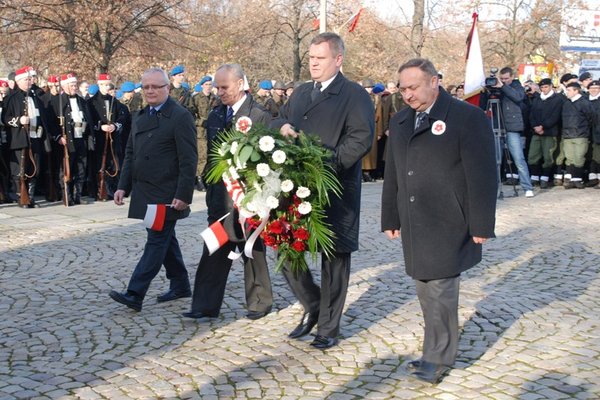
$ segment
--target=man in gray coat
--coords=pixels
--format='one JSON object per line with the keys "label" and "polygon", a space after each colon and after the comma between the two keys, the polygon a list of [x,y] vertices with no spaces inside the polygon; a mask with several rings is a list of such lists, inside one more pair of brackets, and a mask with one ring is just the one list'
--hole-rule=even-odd
{"label": "man in gray coat", "polygon": [[422,359],[409,363],[409,368],[417,379],[437,383],[455,362],[458,345],[458,301],[460,274],[481,261],[483,243],[494,235],[496,195],[496,178],[494,138],[489,120],[479,108],[453,98],[438,86],[438,72],[428,59],[412,59],[399,68],[400,91],[409,106],[395,115],[390,122],[390,131],[382,198],[382,229],[389,239],[399,238],[402,228],[402,243],[406,271],[414,280],[425,323],[425,330]]}
{"label": "man in gray coat", "polygon": [[189,279],[175,233],[176,220],[190,215],[189,205],[192,201],[197,162],[196,132],[192,115],[169,96],[169,78],[163,70],[158,68],[151,68],[142,75],[142,88],[148,106],[136,113],[134,117],[118,188],[114,195],[114,204],[123,205],[125,196],[131,195],[131,203],[129,209],[129,218],[144,219],[148,204],[167,204],[167,210],[163,228],[160,231],[149,229],[144,252],[133,273],[126,292],[122,293],[112,290],[109,295],[112,299],[137,311],[141,310],[143,301],[152,279],[160,272],[161,264],[165,266],[167,277],[170,281],[170,290],[157,298],[159,302],[168,301],[191,296]]}

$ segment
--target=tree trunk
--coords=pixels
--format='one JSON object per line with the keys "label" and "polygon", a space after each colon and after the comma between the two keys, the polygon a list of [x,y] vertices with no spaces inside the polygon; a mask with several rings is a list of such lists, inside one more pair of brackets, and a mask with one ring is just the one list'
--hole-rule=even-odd
{"label": "tree trunk", "polygon": [[420,57],[424,42],[424,36],[423,32],[425,11],[425,0],[413,0],[414,8],[414,12],[412,21],[411,40],[411,48],[413,53],[415,57]]}

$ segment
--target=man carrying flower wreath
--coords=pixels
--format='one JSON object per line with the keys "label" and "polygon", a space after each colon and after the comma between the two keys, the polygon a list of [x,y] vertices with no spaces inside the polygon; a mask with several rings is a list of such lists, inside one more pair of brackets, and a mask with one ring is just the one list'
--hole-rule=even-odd
{"label": "man carrying flower wreath", "polygon": [[[204,244],[203,253],[196,272],[191,310],[182,314],[186,317],[191,318],[217,317],[223,302],[225,288],[232,261],[228,256],[237,247],[243,248],[246,243],[238,219],[238,214],[223,182],[207,184],[206,197],[208,220],[209,226],[229,213],[224,222],[229,241],[211,255],[206,244]],[[207,120],[208,159],[207,168],[211,165],[211,150],[217,143],[218,134],[229,129],[242,117],[249,117],[254,124],[268,125],[272,118],[269,112],[254,100],[252,96],[244,91],[244,73],[240,64],[224,64],[217,69],[214,80],[214,86],[222,103],[210,111]],[[263,241],[258,237],[252,249],[252,259],[243,254],[246,299],[249,319],[255,320],[263,317],[271,311],[272,303],[272,290]]]}
{"label": "man carrying flower wreath", "polygon": [[331,257],[322,256],[321,275],[321,289],[315,284],[310,271],[294,272],[287,266],[282,269],[292,291],[306,310],[300,323],[288,336],[292,338],[299,338],[310,333],[314,326],[318,325],[317,334],[311,346],[324,350],[338,344],[339,326],[348,286],[350,271],[351,252],[358,250],[358,240],[361,192],[361,161],[372,145],[374,132],[374,115],[370,98],[363,88],[345,78],[340,71],[344,55],[344,42],[338,35],[333,33],[321,33],[312,40],[309,50],[309,66],[312,82],[299,86],[281,109],[279,118],[273,122],[272,127],[279,129],[284,136],[296,136],[300,131],[320,137],[322,145],[333,152],[332,162],[342,187],[341,197],[330,196],[330,204],[326,211],[326,220],[334,233],[334,251]]}

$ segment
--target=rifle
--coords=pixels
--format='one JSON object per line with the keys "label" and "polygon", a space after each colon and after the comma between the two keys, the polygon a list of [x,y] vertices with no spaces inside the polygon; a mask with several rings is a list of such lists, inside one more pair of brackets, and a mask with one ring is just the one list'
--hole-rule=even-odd
{"label": "rifle", "polygon": [[61,128],[61,135],[65,142],[64,146],[63,167],[63,204],[67,207],[69,207],[69,183],[71,179],[70,174],[70,164],[68,146],[68,138],[66,133],[64,116],[62,100],[62,94],[59,93],[59,124]]}
{"label": "rifle", "polygon": [[[29,206],[31,200],[29,196],[28,189],[27,180],[35,176],[37,172],[37,168],[33,154],[31,140],[29,134],[29,123],[22,125],[27,139],[28,145],[27,149],[22,149],[19,165],[20,192],[19,205],[22,206]],[[26,174],[26,166],[27,160],[25,154],[26,150],[28,153],[28,157],[33,165],[33,172],[30,176]],[[28,96],[26,92],[25,98],[24,111],[24,115],[28,117]]]}
{"label": "rifle", "polygon": [[[116,158],[114,151],[112,135],[110,132],[105,132],[105,140],[104,145],[101,165],[100,169],[98,173],[98,199],[103,201],[107,200],[107,196],[105,180],[105,176],[107,175],[112,178],[116,177],[118,173],[119,167],[118,161]],[[111,153],[115,170],[112,174],[106,170],[106,162],[109,143],[110,143]],[[111,96],[111,100],[107,112],[107,119],[109,124],[113,123],[112,122],[112,108],[114,103],[114,98],[115,97]]]}

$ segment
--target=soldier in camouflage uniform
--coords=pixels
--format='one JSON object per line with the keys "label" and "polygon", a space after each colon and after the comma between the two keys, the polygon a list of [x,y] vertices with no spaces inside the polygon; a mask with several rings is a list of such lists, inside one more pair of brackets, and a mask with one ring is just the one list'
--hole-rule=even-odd
{"label": "soldier in camouflage uniform", "polygon": [[127,107],[131,115],[143,108],[143,102],[141,94],[139,92],[135,92],[135,84],[129,81],[125,81],[121,87],[121,92],[124,94],[120,100],[121,103]]}
{"label": "soldier in camouflage uniform", "polygon": [[270,80],[264,80],[259,83],[259,88],[256,94],[255,100],[271,113],[272,117],[277,117],[279,113],[278,112],[278,108],[271,94],[271,90],[274,88]]}
{"label": "soldier in camouflage uniform", "polygon": [[189,90],[183,85],[185,81],[185,71],[183,65],[178,65],[171,70],[170,75],[172,78],[172,82],[170,86],[170,97],[187,109],[190,110],[190,106],[191,94]]}
{"label": "soldier in camouflage uniform", "polygon": [[196,189],[202,191],[206,190],[202,179],[202,175],[206,164],[207,154],[206,121],[209,113],[216,104],[216,97],[212,91],[212,78],[209,76],[204,76],[197,86],[198,92],[192,98],[191,102],[196,125],[197,135],[198,161],[196,180]]}

